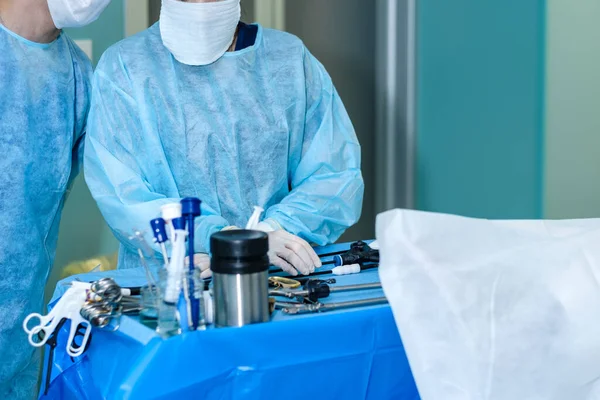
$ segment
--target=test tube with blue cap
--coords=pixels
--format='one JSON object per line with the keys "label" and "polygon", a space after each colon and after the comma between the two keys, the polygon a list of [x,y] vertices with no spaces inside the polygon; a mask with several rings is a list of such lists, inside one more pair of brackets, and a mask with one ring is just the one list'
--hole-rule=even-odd
{"label": "test tube with blue cap", "polygon": [[195,292],[194,276],[195,272],[194,257],[195,252],[194,245],[195,218],[201,215],[201,202],[198,198],[189,198],[181,199],[182,211],[182,215],[186,222],[188,233],[188,252],[190,276],[188,281],[190,302],[191,308],[192,329],[197,329],[200,317],[200,300],[196,297]]}
{"label": "test tube with blue cap", "polygon": [[[182,236],[175,234],[174,242],[173,257],[171,261],[172,267],[169,272],[172,279],[177,279],[184,280],[183,277],[186,276],[183,272],[184,264],[183,259],[185,256],[185,249],[184,251],[185,244],[180,241],[185,240],[185,232]],[[194,324],[192,317],[192,296],[190,290],[189,285],[184,282],[183,285],[183,293],[186,305],[186,311],[189,330],[194,328]],[[174,232],[186,231],[186,220],[182,217],[178,217],[171,221]],[[175,283],[170,281],[171,287],[176,287]],[[183,245],[183,249],[179,247]]]}

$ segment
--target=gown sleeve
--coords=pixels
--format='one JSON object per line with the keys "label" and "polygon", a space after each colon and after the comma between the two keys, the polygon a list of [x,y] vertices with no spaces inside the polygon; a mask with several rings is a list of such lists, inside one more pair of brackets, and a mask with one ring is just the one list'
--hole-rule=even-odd
{"label": "gown sleeve", "polygon": [[320,245],[335,242],[347,228],[356,223],[360,217],[364,192],[364,184],[361,172],[361,153],[360,146],[350,119],[330,77],[323,66],[305,49],[304,59],[306,94],[306,110],[300,163],[292,170],[290,186],[291,192],[280,203],[269,208],[265,213],[266,222],[275,228],[279,227],[308,241]]}
{"label": "gown sleeve", "polygon": [[[140,119],[153,117],[142,115],[137,100],[132,95],[127,75],[118,55],[106,52],[94,75],[92,101],[88,123],[85,145],[84,166],[85,177],[90,190],[110,228],[122,244],[134,251],[135,245],[129,238],[136,229],[145,233],[145,238],[152,246],[155,252],[159,251],[158,245],[154,244],[149,223],[160,215],[160,207],[168,203],[179,202],[181,198],[171,198],[157,192],[145,177],[143,171],[145,166],[151,167],[152,155],[142,154],[143,144],[143,134]],[[227,221],[204,203],[202,203],[202,216],[196,219],[195,234],[195,246],[197,252],[208,252],[210,236],[229,225]]]}

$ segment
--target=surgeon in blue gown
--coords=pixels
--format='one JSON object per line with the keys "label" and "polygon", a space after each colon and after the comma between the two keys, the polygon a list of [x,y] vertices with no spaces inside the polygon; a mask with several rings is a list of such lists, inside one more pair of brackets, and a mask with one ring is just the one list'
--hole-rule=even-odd
{"label": "surgeon in blue gown", "polygon": [[308,243],[322,245],[333,242],[360,217],[364,188],[360,167],[360,147],[349,117],[328,73],[298,38],[290,34],[240,22],[240,0],[195,1],[163,0],[160,21],[150,28],[111,47],[103,56],[96,70],[85,155],[85,178],[105,218],[121,243],[119,268],[127,268],[139,265],[130,236],[134,229],[149,231],[149,221],[160,215],[160,206],[191,196],[202,199],[202,215],[195,226],[196,249],[208,253],[210,235],[221,230],[244,226],[256,205],[265,208],[264,218],[258,227],[269,234],[270,262],[293,274],[311,272],[321,264]]}
{"label": "surgeon in blue gown", "polygon": [[82,148],[91,91],[90,84],[92,74],[91,63],[85,55],[59,28],[70,26],[83,26],[101,12],[100,1],[90,8],[81,8],[80,2],[68,0],[0,0],[0,148],[2,152],[0,159],[0,287],[0,399],[30,399],[35,397],[39,370],[39,356],[29,344],[21,324],[27,314],[42,311],[44,287],[54,260],[60,216],[66,192],[72,180],[77,174]]}

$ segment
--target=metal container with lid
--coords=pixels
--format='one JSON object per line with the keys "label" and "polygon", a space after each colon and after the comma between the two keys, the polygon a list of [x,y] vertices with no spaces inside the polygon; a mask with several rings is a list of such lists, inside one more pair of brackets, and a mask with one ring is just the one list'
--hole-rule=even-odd
{"label": "metal container with lid", "polygon": [[215,326],[220,327],[238,327],[250,324],[269,321],[268,276],[269,263],[268,254],[268,236],[264,232],[248,230],[231,230],[216,233],[211,236],[211,268],[213,275],[213,288],[215,319]]}

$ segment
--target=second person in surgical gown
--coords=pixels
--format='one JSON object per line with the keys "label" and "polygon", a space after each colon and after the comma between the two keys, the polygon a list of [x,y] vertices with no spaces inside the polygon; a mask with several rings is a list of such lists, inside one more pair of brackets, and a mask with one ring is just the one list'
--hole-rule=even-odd
{"label": "second person in surgical gown", "polygon": [[[85,173],[89,187],[109,225],[121,242],[119,267],[126,268],[140,265],[129,238],[134,229],[149,231],[149,221],[159,215],[161,206],[191,196],[202,199],[202,215],[196,223],[196,249],[208,253],[210,234],[234,226],[243,227],[257,205],[265,208],[264,231],[286,231],[293,241],[282,246],[292,248],[295,239],[323,246],[334,241],[360,217],[364,187],[360,167],[360,147],[351,122],[327,72],[297,37],[283,32],[239,23],[239,0],[223,0],[216,2],[164,0],[160,22],[143,32],[111,47],[103,56],[96,70],[86,144]],[[293,260],[288,260],[289,264],[304,273]]]}
{"label": "second person in surgical gown", "polygon": [[108,0],[85,2],[70,0],[0,0],[0,152],[0,230],[3,239],[0,243],[0,399],[19,400],[36,398],[41,352],[30,345],[23,329],[23,321],[28,314],[43,312],[44,289],[52,268],[56,251],[59,223],[64,203],[71,184],[79,171],[90,100],[92,68],[90,61],[83,52],[61,29],[67,27],[82,27],[94,21],[108,5]]}

